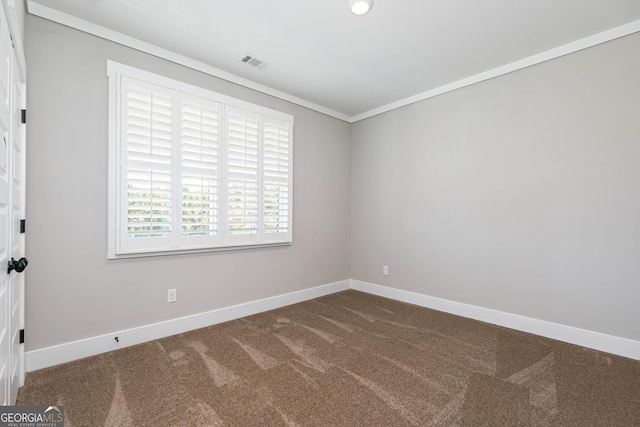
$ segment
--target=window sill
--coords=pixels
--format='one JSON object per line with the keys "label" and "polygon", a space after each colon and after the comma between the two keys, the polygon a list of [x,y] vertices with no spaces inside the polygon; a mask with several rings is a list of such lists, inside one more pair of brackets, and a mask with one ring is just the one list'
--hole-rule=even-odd
{"label": "window sill", "polygon": [[264,249],[277,247],[292,246],[293,242],[279,242],[277,243],[269,243],[253,245],[230,246],[211,248],[190,249],[176,250],[164,250],[164,249],[155,251],[135,252],[123,254],[108,253],[107,259],[111,260],[165,256],[188,254],[195,254],[219,252],[241,251],[248,250]]}

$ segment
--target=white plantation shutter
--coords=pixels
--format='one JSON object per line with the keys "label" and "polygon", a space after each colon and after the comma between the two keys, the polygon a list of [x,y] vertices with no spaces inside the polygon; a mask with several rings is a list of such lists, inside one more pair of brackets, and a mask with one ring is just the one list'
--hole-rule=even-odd
{"label": "white plantation shutter", "polygon": [[109,257],[144,256],[156,253],[231,248],[250,246],[292,243],[292,178],[293,120],[291,116],[118,64],[109,62],[110,90],[110,104]]}
{"label": "white plantation shutter", "polygon": [[235,243],[256,242],[258,233],[259,213],[259,145],[258,114],[230,107],[227,110],[227,169],[226,173],[227,181],[227,236],[224,242]]}
{"label": "white plantation shutter", "polygon": [[230,244],[284,242],[291,241],[291,198],[292,182],[291,157],[292,123],[232,107],[226,108],[227,133],[227,166],[226,170],[227,184],[227,226],[225,242]]}
{"label": "white plantation shutter", "polygon": [[173,192],[172,179],[172,148],[173,104],[170,92],[139,81],[122,77],[122,101],[121,117],[123,146],[122,144],[121,191],[122,218],[121,227],[124,232],[121,236],[121,246],[126,249],[134,249],[150,247],[156,248],[169,245],[172,229]]}
{"label": "white plantation shutter", "polygon": [[219,147],[222,112],[221,105],[199,98],[185,96],[182,102],[181,119],[182,126],[181,133],[181,223],[182,241],[192,240],[192,244],[210,245],[219,243],[220,239],[219,227]]}
{"label": "white plantation shutter", "polygon": [[263,152],[264,177],[263,184],[263,237],[263,241],[282,240],[290,239],[291,227],[291,192],[292,188],[291,151],[291,124],[287,122],[266,117],[263,120],[264,147]]}

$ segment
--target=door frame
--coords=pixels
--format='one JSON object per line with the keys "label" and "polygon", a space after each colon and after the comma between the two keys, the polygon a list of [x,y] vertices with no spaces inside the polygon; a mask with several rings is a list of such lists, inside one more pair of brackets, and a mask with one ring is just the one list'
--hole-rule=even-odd
{"label": "door frame", "polygon": [[[26,110],[27,82],[27,68],[22,33],[26,12],[26,7],[23,0],[1,0],[2,13],[4,14],[12,41],[14,58],[18,75],[13,77],[20,80],[19,89],[21,93],[21,110]],[[26,131],[26,125],[21,119],[21,139],[22,157],[20,166],[22,187],[20,203],[21,207],[20,218],[11,218],[11,224],[9,228],[11,233],[20,233],[19,229],[15,230],[16,226],[22,219],[26,219],[26,150],[27,146]],[[18,354],[18,388],[24,385],[26,376],[25,353],[25,344],[20,342]],[[19,296],[19,330],[25,330],[25,290],[26,276],[18,290]],[[23,232],[20,236],[20,245],[26,253],[26,240]],[[20,3],[24,6],[19,7]],[[13,69],[9,72],[14,73]]]}

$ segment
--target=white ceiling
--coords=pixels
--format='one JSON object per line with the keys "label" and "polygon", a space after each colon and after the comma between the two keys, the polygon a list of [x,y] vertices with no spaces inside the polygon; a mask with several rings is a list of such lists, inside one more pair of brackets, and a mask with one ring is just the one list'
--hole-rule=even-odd
{"label": "white ceiling", "polygon": [[[299,99],[302,104],[347,120],[357,118],[408,98],[503,66],[626,24],[624,34],[640,30],[640,0],[374,0],[374,8],[366,16],[355,16],[348,11],[348,0],[28,0],[28,6],[31,13],[99,34],[88,22],[176,53],[216,69],[213,73],[241,83],[246,80],[257,83],[256,88]],[[270,65],[264,70],[255,69],[239,61],[247,52]]]}

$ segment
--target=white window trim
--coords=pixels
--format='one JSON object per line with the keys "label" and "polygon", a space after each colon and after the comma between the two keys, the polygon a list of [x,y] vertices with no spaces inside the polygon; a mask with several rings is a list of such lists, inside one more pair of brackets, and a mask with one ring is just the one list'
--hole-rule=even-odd
{"label": "white window trim", "polygon": [[[114,259],[225,251],[244,249],[253,249],[278,246],[290,246],[293,241],[293,138],[294,119],[291,115],[221,94],[193,85],[162,76],[113,61],[107,59],[107,71],[109,91],[108,138],[109,143],[108,164],[108,218],[107,259]],[[118,170],[121,143],[120,145],[121,130],[119,110],[120,98],[120,81],[125,76],[181,92],[190,96],[196,96],[222,104],[225,111],[227,107],[250,111],[270,118],[279,121],[290,123],[291,143],[289,147],[290,169],[288,186],[290,197],[288,231],[286,241],[271,241],[267,238],[258,243],[249,243],[224,244],[214,247],[194,247],[183,249],[171,249],[163,248],[138,250],[129,250],[125,253],[118,251],[117,241],[120,236],[119,230],[120,217],[118,194],[117,187],[121,185],[120,181],[121,175]],[[225,200],[219,199],[219,211],[226,210]],[[219,228],[221,232],[226,222],[226,214],[221,216],[222,220]],[[257,226],[259,234],[263,236],[261,220]],[[226,128],[226,118],[222,126]],[[227,145],[223,137],[221,143]],[[262,211],[258,216],[262,219]]]}

